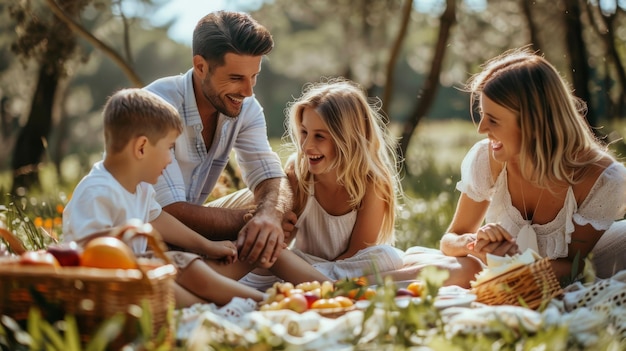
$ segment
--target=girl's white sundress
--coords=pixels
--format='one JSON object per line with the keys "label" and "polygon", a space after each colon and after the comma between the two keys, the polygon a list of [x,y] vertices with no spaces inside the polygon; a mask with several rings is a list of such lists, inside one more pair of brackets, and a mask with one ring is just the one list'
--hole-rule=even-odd
{"label": "girl's white sundress", "polygon": [[[357,210],[338,216],[330,215],[323,209],[314,196],[314,184],[310,181],[309,186],[310,193],[306,205],[296,224],[298,230],[291,248],[294,253],[301,257],[322,273],[331,279],[336,280],[348,277],[357,277],[373,273],[375,268],[379,273],[401,269],[403,264],[402,258],[403,252],[388,244],[374,245],[361,250],[351,257],[340,260],[333,260],[347,249],[357,217]],[[260,290],[266,289],[279,279],[274,276],[263,276],[254,273],[250,273],[239,281]]]}

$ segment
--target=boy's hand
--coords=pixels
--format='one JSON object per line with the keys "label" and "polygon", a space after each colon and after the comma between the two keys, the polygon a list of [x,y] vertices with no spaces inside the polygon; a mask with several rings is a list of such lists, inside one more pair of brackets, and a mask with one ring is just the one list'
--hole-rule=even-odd
{"label": "boy's hand", "polygon": [[211,241],[210,243],[209,250],[205,253],[208,258],[218,260],[225,264],[229,264],[233,263],[237,261],[237,250],[235,244],[230,241],[227,240],[223,241]]}

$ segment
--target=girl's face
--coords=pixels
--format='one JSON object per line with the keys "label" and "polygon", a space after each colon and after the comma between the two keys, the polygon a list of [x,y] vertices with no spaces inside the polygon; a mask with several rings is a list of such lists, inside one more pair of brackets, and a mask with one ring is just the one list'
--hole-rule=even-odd
{"label": "girl's face", "polygon": [[302,119],[299,134],[299,142],[305,156],[308,160],[309,170],[311,174],[318,175],[329,171],[332,163],[336,157],[336,151],[335,144],[329,131],[327,126],[317,112],[313,108],[305,107],[302,112]]}
{"label": "girl's face", "polygon": [[171,151],[179,134],[176,130],[171,130],[166,136],[162,138],[153,146],[149,141],[146,145],[146,151],[147,155],[145,164],[146,166],[143,181],[153,184],[156,184],[157,180],[164,170],[172,161]]}
{"label": "girl's face", "polygon": [[491,149],[495,160],[502,162],[518,161],[521,147],[521,130],[518,125],[518,118],[517,114],[506,108],[495,103],[482,93],[480,97],[481,117],[478,127],[478,133],[487,135],[491,142]]}

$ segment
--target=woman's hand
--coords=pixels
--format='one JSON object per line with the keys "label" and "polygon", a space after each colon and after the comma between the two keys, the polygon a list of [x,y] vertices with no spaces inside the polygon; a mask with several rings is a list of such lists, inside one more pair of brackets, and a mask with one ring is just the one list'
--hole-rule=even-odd
{"label": "woman's hand", "polygon": [[486,253],[499,256],[512,255],[519,253],[519,249],[514,239],[508,231],[503,228],[500,224],[494,223],[489,223],[479,228],[479,229],[476,233],[476,241],[468,243],[467,248],[472,251],[475,256],[479,257],[482,261],[486,263]]}
{"label": "woman's hand", "polygon": [[233,263],[237,261],[237,250],[235,245],[233,242],[226,240],[222,241],[211,241],[208,249],[205,253],[206,257],[219,261],[225,264],[229,264]]}

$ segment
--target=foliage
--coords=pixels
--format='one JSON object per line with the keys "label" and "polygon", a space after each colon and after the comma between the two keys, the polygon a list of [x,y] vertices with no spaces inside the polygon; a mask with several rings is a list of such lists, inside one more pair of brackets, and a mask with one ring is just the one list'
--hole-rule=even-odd
{"label": "foliage", "polygon": [[27,250],[33,250],[45,249],[50,244],[54,242],[58,242],[62,227],[62,213],[66,200],[64,194],[57,194],[58,198],[52,197],[43,200],[36,197],[21,197],[8,194],[0,194],[0,223],[2,223],[21,240]]}
{"label": "foliage", "polygon": [[[63,320],[52,322],[44,319],[40,310],[33,306],[29,312],[26,329],[24,331],[19,323],[7,316],[2,316],[0,326],[0,350],[61,351],[102,351],[108,349],[111,344],[122,333],[127,317],[122,313],[118,313],[103,321],[96,331],[90,337],[88,342],[83,342],[79,326],[74,315],[66,315]],[[153,328],[150,313],[142,313],[137,322],[139,326],[137,338],[124,346],[124,350],[166,351],[172,349],[166,338],[166,331],[164,327],[155,338],[153,335]],[[148,304],[145,300],[142,307],[143,311],[149,311]]]}

